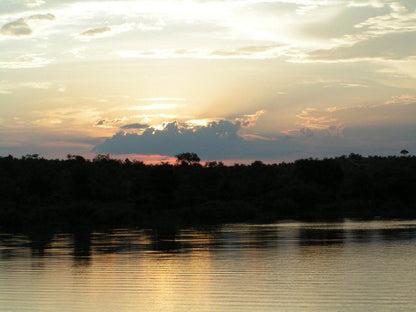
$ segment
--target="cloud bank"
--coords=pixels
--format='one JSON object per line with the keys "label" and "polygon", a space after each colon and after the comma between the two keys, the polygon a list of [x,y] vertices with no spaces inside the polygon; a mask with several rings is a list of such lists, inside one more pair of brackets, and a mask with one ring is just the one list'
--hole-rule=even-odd
{"label": "cloud bank", "polygon": [[[334,108],[324,111],[313,109],[306,109],[298,114],[299,124],[302,128],[290,131],[283,131],[278,134],[266,136],[251,132],[250,126],[255,118],[264,113],[260,111],[253,115],[246,115],[245,119],[223,120],[209,122],[205,125],[193,126],[188,123],[180,123],[176,121],[165,123],[162,129],[133,124],[124,126],[122,130],[95,147],[94,151],[99,153],[120,154],[155,154],[171,156],[186,151],[195,152],[204,159],[215,159],[219,160],[234,159],[293,159],[301,157],[326,157],[352,153],[388,155],[396,154],[401,148],[416,149],[416,140],[412,134],[416,132],[416,126],[412,121],[412,117],[405,118],[402,116],[413,116],[416,112],[416,105],[412,96],[396,98],[399,104],[389,102],[385,104],[371,107],[354,106],[342,109]],[[358,114],[364,119],[356,124],[349,122],[348,127],[344,123]],[[128,132],[123,129],[141,129],[140,133]],[[384,122],[377,122],[384,119]]]}

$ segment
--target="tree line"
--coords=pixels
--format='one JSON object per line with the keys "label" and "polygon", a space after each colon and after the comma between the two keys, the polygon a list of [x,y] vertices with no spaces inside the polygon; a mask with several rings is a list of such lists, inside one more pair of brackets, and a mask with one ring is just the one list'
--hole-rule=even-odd
{"label": "tree line", "polygon": [[133,226],[145,227],[155,224],[211,224],[229,222],[266,222],[287,219],[311,221],[334,221],[349,218],[355,219],[394,218],[416,218],[416,156],[383,157],[377,156],[364,157],[358,154],[322,159],[302,159],[289,163],[265,164],[261,161],[255,161],[249,165],[237,164],[228,167],[221,162],[211,161],[203,164],[195,153],[177,154],[177,164],[162,163],[150,166],[138,161],[112,159],[109,155],[98,155],[91,161],[77,155],[68,155],[67,159],[47,160],[35,154],[17,158],[10,156],[0,158],[0,228],[11,230],[41,227],[68,229],[79,227],[97,228],[102,227]]}

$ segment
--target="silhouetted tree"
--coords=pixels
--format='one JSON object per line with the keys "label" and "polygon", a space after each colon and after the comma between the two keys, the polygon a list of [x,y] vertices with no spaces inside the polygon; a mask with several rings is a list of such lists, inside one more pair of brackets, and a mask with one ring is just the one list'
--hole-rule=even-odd
{"label": "silhouetted tree", "polygon": [[191,152],[185,152],[175,155],[175,156],[177,159],[177,163],[182,165],[183,166],[191,165],[195,165],[199,164],[200,160],[199,156],[195,153]]}
{"label": "silhouetted tree", "polygon": [[405,156],[409,153],[406,149],[402,149],[400,152],[401,155]]}
{"label": "silhouetted tree", "polygon": [[78,162],[85,162],[85,158],[79,155],[77,155],[67,154],[66,158],[68,159],[66,160],[74,160]]}
{"label": "silhouetted tree", "polygon": [[259,160],[255,160],[251,165],[251,166],[256,167],[260,167],[264,166],[264,163],[263,162]]}
{"label": "silhouetted tree", "polygon": [[111,159],[109,155],[107,154],[98,154],[93,158],[93,162],[106,162],[110,160]]}
{"label": "silhouetted tree", "polygon": [[223,167],[224,165],[224,163],[220,161],[219,162],[215,161],[210,161],[205,163],[205,167],[212,168],[219,167]]}
{"label": "silhouetted tree", "polygon": [[22,158],[31,159],[37,159],[39,158],[39,154],[28,154],[24,157]]}

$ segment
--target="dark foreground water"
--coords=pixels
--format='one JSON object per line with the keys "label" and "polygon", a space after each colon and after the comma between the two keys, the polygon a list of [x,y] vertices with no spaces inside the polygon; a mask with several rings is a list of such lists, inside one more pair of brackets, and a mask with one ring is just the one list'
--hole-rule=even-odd
{"label": "dark foreground water", "polygon": [[358,311],[416,311],[416,222],[398,222],[349,222],[336,224],[308,223],[283,223],[271,225],[227,225],[215,228],[178,230],[118,230],[108,233],[88,233],[21,236],[0,234],[0,311],[112,311]]}

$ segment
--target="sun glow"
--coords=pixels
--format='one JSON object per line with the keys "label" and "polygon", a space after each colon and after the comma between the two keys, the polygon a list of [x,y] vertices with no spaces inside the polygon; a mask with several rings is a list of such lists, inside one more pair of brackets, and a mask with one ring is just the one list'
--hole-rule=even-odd
{"label": "sun glow", "polygon": [[146,105],[142,105],[132,106],[129,108],[131,110],[140,111],[144,111],[163,110],[171,110],[177,108],[182,105],[175,103],[151,103],[153,104]]}
{"label": "sun glow", "polygon": [[192,127],[203,126],[205,127],[206,126],[210,123],[216,121],[220,119],[216,118],[218,119],[204,118],[206,119],[196,119],[188,120],[187,119],[186,124]]}

